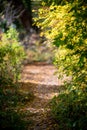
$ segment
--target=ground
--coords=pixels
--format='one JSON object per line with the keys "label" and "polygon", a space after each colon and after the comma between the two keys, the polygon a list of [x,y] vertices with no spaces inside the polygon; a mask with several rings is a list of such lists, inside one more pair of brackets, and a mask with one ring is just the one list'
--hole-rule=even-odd
{"label": "ground", "polygon": [[34,99],[30,102],[26,103],[22,110],[26,110],[24,111],[28,112],[28,110],[31,114],[32,115],[28,118],[33,120],[33,123],[30,127],[29,125],[29,130],[58,130],[58,127],[50,114],[50,102],[53,97],[58,94],[58,90],[60,85],[62,84],[60,80],[59,81],[56,75],[55,76],[56,68],[54,66],[46,63],[34,63],[36,64],[31,64],[24,66],[22,73],[21,80],[22,85],[21,89],[22,89],[27,92],[30,92],[34,94]]}

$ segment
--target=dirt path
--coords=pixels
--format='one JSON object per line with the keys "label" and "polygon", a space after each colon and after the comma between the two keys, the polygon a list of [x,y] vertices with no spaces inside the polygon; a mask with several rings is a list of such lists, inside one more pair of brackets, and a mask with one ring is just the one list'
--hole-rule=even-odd
{"label": "dirt path", "polygon": [[37,63],[38,64],[33,64],[25,66],[23,70],[21,81],[24,85],[23,84],[23,89],[25,89],[27,91],[31,91],[33,92],[35,97],[33,101],[30,103],[25,105],[25,109],[26,111],[30,111],[32,114],[31,118],[32,118],[34,122],[33,126],[30,126],[32,127],[28,129],[31,130],[58,130],[57,128],[53,126],[53,121],[49,115],[50,108],[49,107],[49,103],[52,98],[56,95],[58,94],[58,89],[61,84],[62,83],[58,80],[56,75],[54,75],[56,71],[55,67],[52,65],[48,65],[44,63],[43,64]]}

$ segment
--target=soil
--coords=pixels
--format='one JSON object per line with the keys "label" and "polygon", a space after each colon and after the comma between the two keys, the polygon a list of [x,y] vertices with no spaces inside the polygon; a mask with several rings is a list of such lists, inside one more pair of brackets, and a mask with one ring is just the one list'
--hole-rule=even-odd
{"label": "soil", "polygon": [[26,104],[25,105],[24,109],[25,111],[29,111],[31,114],[32,115],[28,117],[33,120],[33,123],[30,127],[29,125],[29,130],[58,130],[58,126],[50,113],[50,102],[53,97],[57,95],[58,95],[59,86],[61,86],[62,82],[59,80],[58,79],[56,75],[55,76],[56,69],[53,65],[44,63],[35,63],[33,64],[29,64],[25,66],[24,67],[22,72],[21,83],[22,81],[22,86],[23,90],[27,91],[28,92],[32,92],[34,94],[35,98],[30,103]]}

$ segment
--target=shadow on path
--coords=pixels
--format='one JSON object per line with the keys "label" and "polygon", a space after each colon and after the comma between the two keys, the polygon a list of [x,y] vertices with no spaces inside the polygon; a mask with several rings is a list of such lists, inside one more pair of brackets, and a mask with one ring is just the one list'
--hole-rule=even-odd
{"label": "shadow on path", "polygon": [[53,74],[56,72],[56,68],[52,65],[34,64],[33,65],[29,65],[25,66],[23,70],[21,80],[20,79],[21,86],[20,90],[21,89],[28,92],[33,92],[35,97],[34,100],[29,103],[25,104],[25,108],[24,106],[25,111],[30,111],[32,113],[31,120],[32,118],[34,122],[33,126],[29,127],[29,130],[58,130],[58,127],[55,122],[52,118],[50,114],[50,107],[49,103],[54,96],[58,95],[59,86],[63,85],[62,84],[61,81],[59,81],[56,75]]}

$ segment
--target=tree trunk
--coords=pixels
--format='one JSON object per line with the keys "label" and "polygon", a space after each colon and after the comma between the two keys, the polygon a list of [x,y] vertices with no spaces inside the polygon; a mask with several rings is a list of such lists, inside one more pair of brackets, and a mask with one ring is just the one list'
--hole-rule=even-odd
{"label": "tree trunk", "polygon": [[[21,8],[21,10],[24,12],[18,17],[20,18],[18,18],[21,23],[26,30],[26,31],[30,31],[30,29],[32,26],[32,20],[31,7],[31,1],[29,0],[30,5],[28,6],[30,7],[26,8],[23,2],[21,1],[23,0],[6,0],[9,2],[13,2],[11,3],[15,6],[14,7],[18,9]],[[29,8],[29,9],[28,10],[28,8]],[[24,10],[25,11],[23,11],[23,10]]]}

